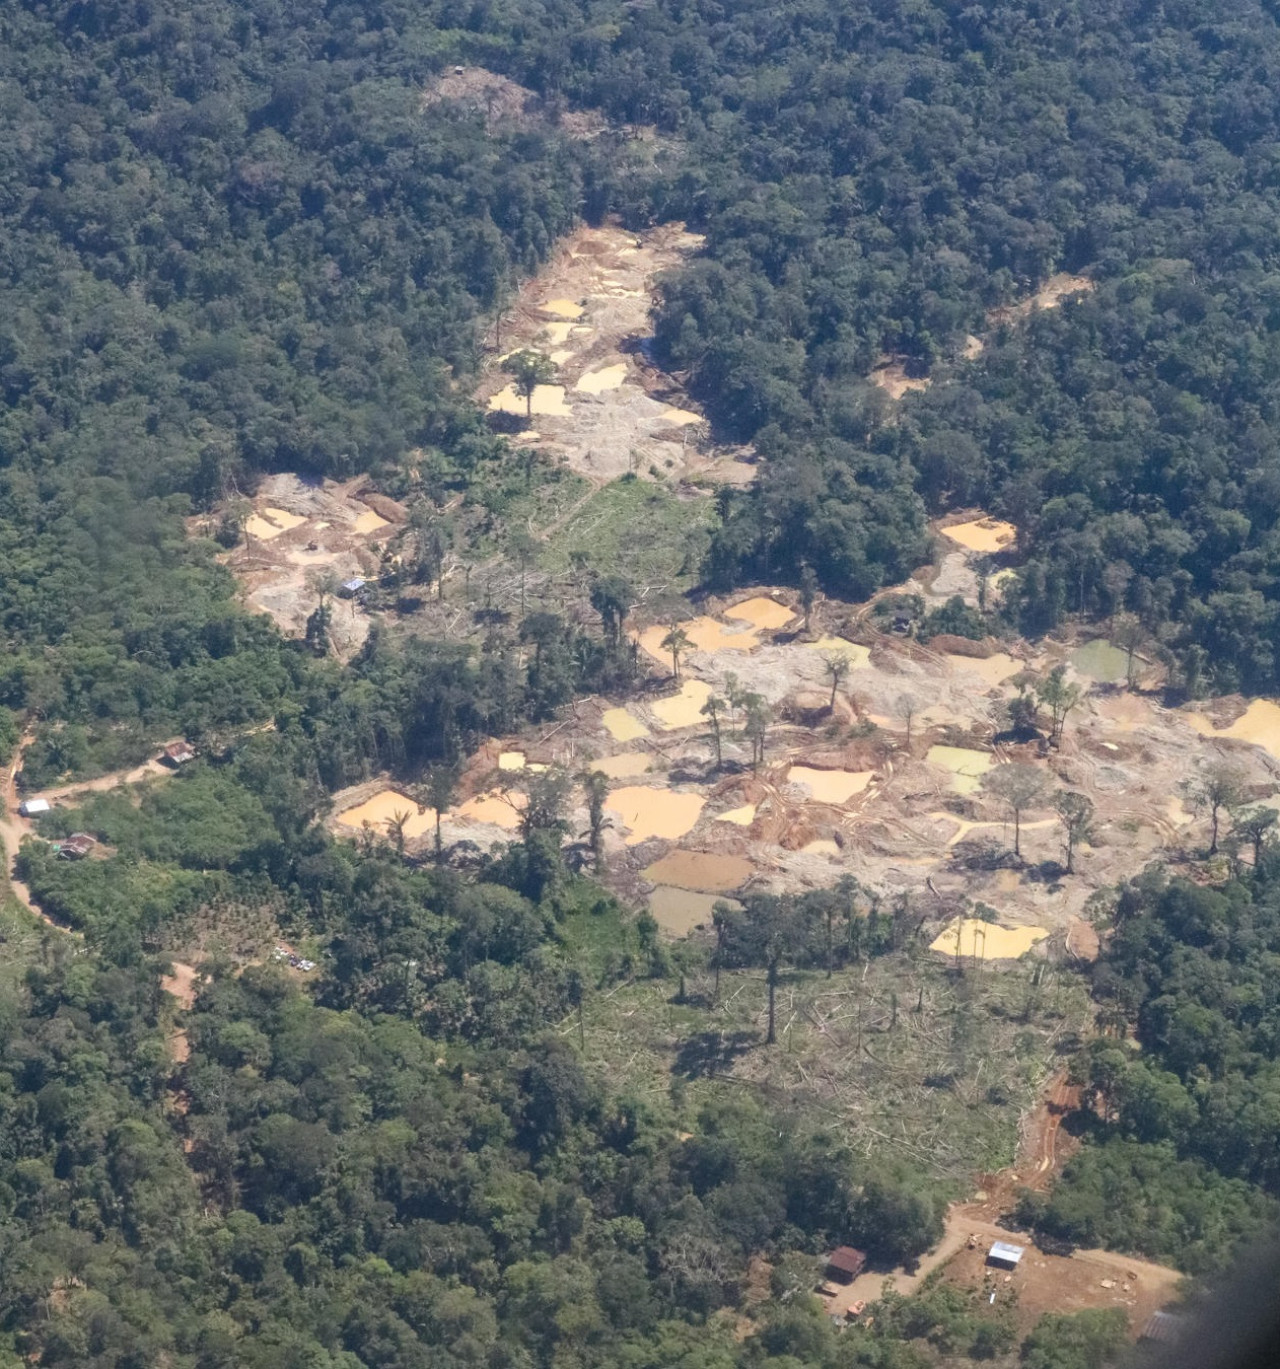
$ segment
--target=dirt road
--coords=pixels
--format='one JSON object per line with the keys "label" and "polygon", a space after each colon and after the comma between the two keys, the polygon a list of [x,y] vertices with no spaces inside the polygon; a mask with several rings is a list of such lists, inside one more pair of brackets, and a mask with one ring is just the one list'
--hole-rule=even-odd
{"label": "dirt road", "polygon": [[[13,866],[24,837],[36,834],[33,824],[18,813],[17,777],[21,770],[24,756],[35,735],[27,732],[22,738],[6,775],[3,794],[3,810],[0,814],[0,833],[6,853],[6,872],[12,893],[25,907],[50,925],[66,932],[71,930],[48,916],[32,898],[29,888],[13,874]],[[40,798],[52,801],[90,792],[103,792],[149,779],[166,777],[174,772],[154,756],[141,765],[109,773],[95,779],[60,786],[23,796],[25,800]],[[159,743],[161,749],[170,742]]]}
{"label": "dirt road", "polygon": [[[1037,1315],[1044,1310],[1073,1311],[1082,1307],[1123,1306],[1129,1311],[1131,1327],[1174,1297],[1182,1276],[1178,1271],[1130,1256],[1102,1250],[1076,1250],[1068,1257],[1047,1255],[1034,1248],[1030,1235],[1009,1230],[988,1220],[981,1206],[955,1203],[947,1213],[942,1241],[909,1272],[903,1269],[861,1275],[828,1302],[828,1312],[841,1315],[856,1302],[871,1302],[882,1296],[886,1285],[902,1296],[912,1295],[935,1269],[948,1265],[947,1280],[970,1286],[994,1277],[984,1261],[991,1244],[998,1240],[1025,1246],[1026,1254],[1007,1285],[1018,1292],[1019,1306]],[[997,1272],[995,1287],[1004,1287],[1004,1273]]]}

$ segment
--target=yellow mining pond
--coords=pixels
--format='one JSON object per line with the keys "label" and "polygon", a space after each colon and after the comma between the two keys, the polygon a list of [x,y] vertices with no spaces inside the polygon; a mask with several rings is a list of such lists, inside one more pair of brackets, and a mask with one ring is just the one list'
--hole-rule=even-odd
{"label": "yellow mining pond", "polygon": [[624,707],[616,707],[605,710],[602,714],[602,723],[615,741],[626,742],[649,736],[648,728]]}
{"label": "yellow mining pond", "polygon": [[712,693],[711,685],[699,680],[686,680],[679,694],[656,701],[649,706],[663,730],[670,730],[698,725],[705,722],[700,710]]}
{"label": "yellow mining pond", "polygon": [[526,768],[526,758],[524,753],[516,751],[502,752],[498,758],[498,770],[503,771],[520,771]]}
{"label": "yellow mining pond", "polygon": [[597,394],[619,388],[624,383],[627,373],[627,366],[624,362],[581,376],[575,385],[575,390],[589,394]]}
{"label": "yellow mining pond", "polygon": [[812,642],[804,644],[808,648],[845,656],[850,659],[850,669],[861,669],[869,667],[870,649],[866,646],[854,643],[837,636],[825,635]]}
{"label": "yellow mining pond", "polygon": [[992,768],[993,760],[991,754],[973,749],[939,745],[929,748],[926,758],[929,762],[952,772],[951,789],[956,793],[971,794],[978,790],[982,776]]}
{"label": "yellow mining pond", "polygon": [[382,517],[373,510],[367,510],[360,513],[353,522],[354,531],[358,534],[365,534],[373,532],[389,525],[388,520]]}
{"label": "yellow mining pond", "polygon": [[457,810],[456,816],[460,820],[491,824],[512,831],[518,829],[520,822],[520,813],[527,801],[523,793],[513,792],[504,795],[496,790],[470,799]]}
{"label": "yellow mining pond", "polygon": [[656,884],[666,884],[707,893],[722,893],[739,887],[755,871],[751,860],[739,856],[696,852],[680,849],[676,849],[642,871],[643,877]]}
{"label": "yellow mining pond", "polygon": [[1244,714],[1228,728],[1217,731],[1209,717],[1191,712],[1185,716],[1193,728],[1202,736],[1235,739],[1255,744],[1280,760],[1280,706],[1270,700],[1256,699],[1249,706]]}
{"label": "yellow mining pond", "polygon": [[722,898],[712,894],[700,893],[672,886],[659,885],[649,897],[649,910],[663,931],[673,937],[686,936],[697,927],[712,925],[715,904],[725,902],[736,908],[742,907],[735,900]]}
{"label": "yellow mining pond", "polygon": [[627,786],[611,791],[606,804],[609,811],[615,814],[629,831],[625,844],[634,845],[654,837],[673,840],[683,836],[695,826],[705,803],[703,795],[647,786]]}
{"label": "yellow mining pond", "polygon": [[555,345],[562,345],[567,341],[573,326],[571,322],[558,322],[547,325],[545,330],[551,343]]}
{"label": "yellow mining pond", "polygon": [[930,946],[930,950],[952,956],[957,954],[957,936],[960,941],[960,955],[966,957],[977,956],[982,959],[1016,959],[1050,935],[1046,929],[1038,927],[1003,928],[977,919],[953,919]]}
{"label": "yellow mining pond", "polygon": [[667,407],[659,415],[659,420],[677,426],[685,426],[703,421],[703,416],[697,413],[675,407]]}
{"label": "yellow mining pond", "polygon": [[[571,416],[572,410],[565,400],[565,387],[558,385],[537,385],[532,394],[532,413],[541,416]],[[525,399],[516,393],[513,384],[509,384],[489,399],[489,410],[508,413],[523,418],[527,408]]]}
{"label": "yellow mining pond", "polygon": [[598,771],[611,779],[631,778],[647,773],[651,760],[650,756],[646,751],[620,754],[591,762],[583,768],[589,771]]}
{"label": "yellow mining pond", "polygon": [[844,804],[853,796],[864,791],[872,779],[874,771],[854,772],[842,770],[824,770],[793,764],[787,772],[787,781],[805,786],[815,801],[837,805]]}
{"label": "yellow mining pond", "polygon": [[1006,653],[998,653],[986,658],[979,658],[950,653],[942,653],[953,671],[967,671],[977,675],[990,687],[997,686],[1026,668],[1026,663],[1011,657]]}
{"label": "yellow mining pond", "polygon": [[[712,653],[723,651],[753,651],[758,645],[758,632],[752,628],[731,628],[708,616],[702,616],[679,624],[695,649]],[[667,664],[671,662],[670,652],[661,645],[669,630],[669,626],[653,625],[639,634],[639,644],[654,659]]]}
{"label": "yellow mining pond", "polygon": [[347,810],[336,817],[338,824],[358,831],[363,829],[366,823],[381,835],[387,835],[387,822],[398,813],[409,814],[403,829],[405,840],[415,839],[434,829],[436,813],[429,809],[420,815],[414,800],[394,790],[383,790],[358,806]]}
{"label": "yellow mining pond", "polygon": [[714,821],[725,822],[744,827],[749,827],[755,819],[757,804],[748,804],[719,814],[715,817]]}
{"label": "yellow mining pond", "polygon": [[784,627],[796,617],[794,611],[766,596],[755,596],[732,606],[724,612],[726,617],[746,621],[760,631],[775,630]]}
{"label": "yellow mining pond", "polygon": [[841,855],[841,849],[835,841],[830,839],[814,839],[801,848],[802,854],[837,856]]}
{"label": "yellow mining pond", "polygon": [[585,312],[584,307],[568,299],[559,298],[546,301],[537,307],[543,312],[564,320],[575,321],[581,318]]}
{"label": "yellow mining pond", "polygon": [[978,553],[994,553],[1002,550],[1014,542],[1017,534],[1016,528],[1010,523],[990,518],[983,518],[941,529],[943,534],[967,549]]}
{"label": "yellow mining pond", "polygon": [[245,522],[245,531],[259,540],[266,541],[271,540],[285,532],[306,522],[305,518],[281,509],[270,506],[250,516]]}

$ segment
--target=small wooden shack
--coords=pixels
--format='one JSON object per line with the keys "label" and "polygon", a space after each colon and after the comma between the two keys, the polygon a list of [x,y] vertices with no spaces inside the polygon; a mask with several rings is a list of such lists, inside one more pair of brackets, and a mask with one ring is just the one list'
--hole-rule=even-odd
{"label": "small wooden shack", "polygon": [[825,1278],[840,1284],[849,1284],[861,1273],[866,1263],[866,1255],[861,1251],[849,1246],[841,1246],[834,1250],[828,1258],[825,1273]]}

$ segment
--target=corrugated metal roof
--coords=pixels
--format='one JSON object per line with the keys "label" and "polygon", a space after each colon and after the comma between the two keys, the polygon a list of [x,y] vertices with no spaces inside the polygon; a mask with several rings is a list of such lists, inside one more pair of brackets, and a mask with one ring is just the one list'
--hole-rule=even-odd
{"label": "corrugated metal roof", "polygon": [[992,1244],[987,1258],[1014,1264],[1018,1263],[1025,1252],[1023,1247],[1001,1241],[997,1241]]}

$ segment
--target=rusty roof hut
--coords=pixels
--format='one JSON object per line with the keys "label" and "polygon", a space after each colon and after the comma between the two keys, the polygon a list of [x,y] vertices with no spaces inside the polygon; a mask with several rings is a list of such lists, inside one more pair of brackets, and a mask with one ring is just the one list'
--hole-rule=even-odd
{"label": "rusty roof hut", "polygon": [[861,1273],[866,1263],[866,1255],[861,1251],[849,1246],[841,1246],[834,1250],[828,1258],[825,1271],[825,1278],[841,1284],[849,1284]]}

